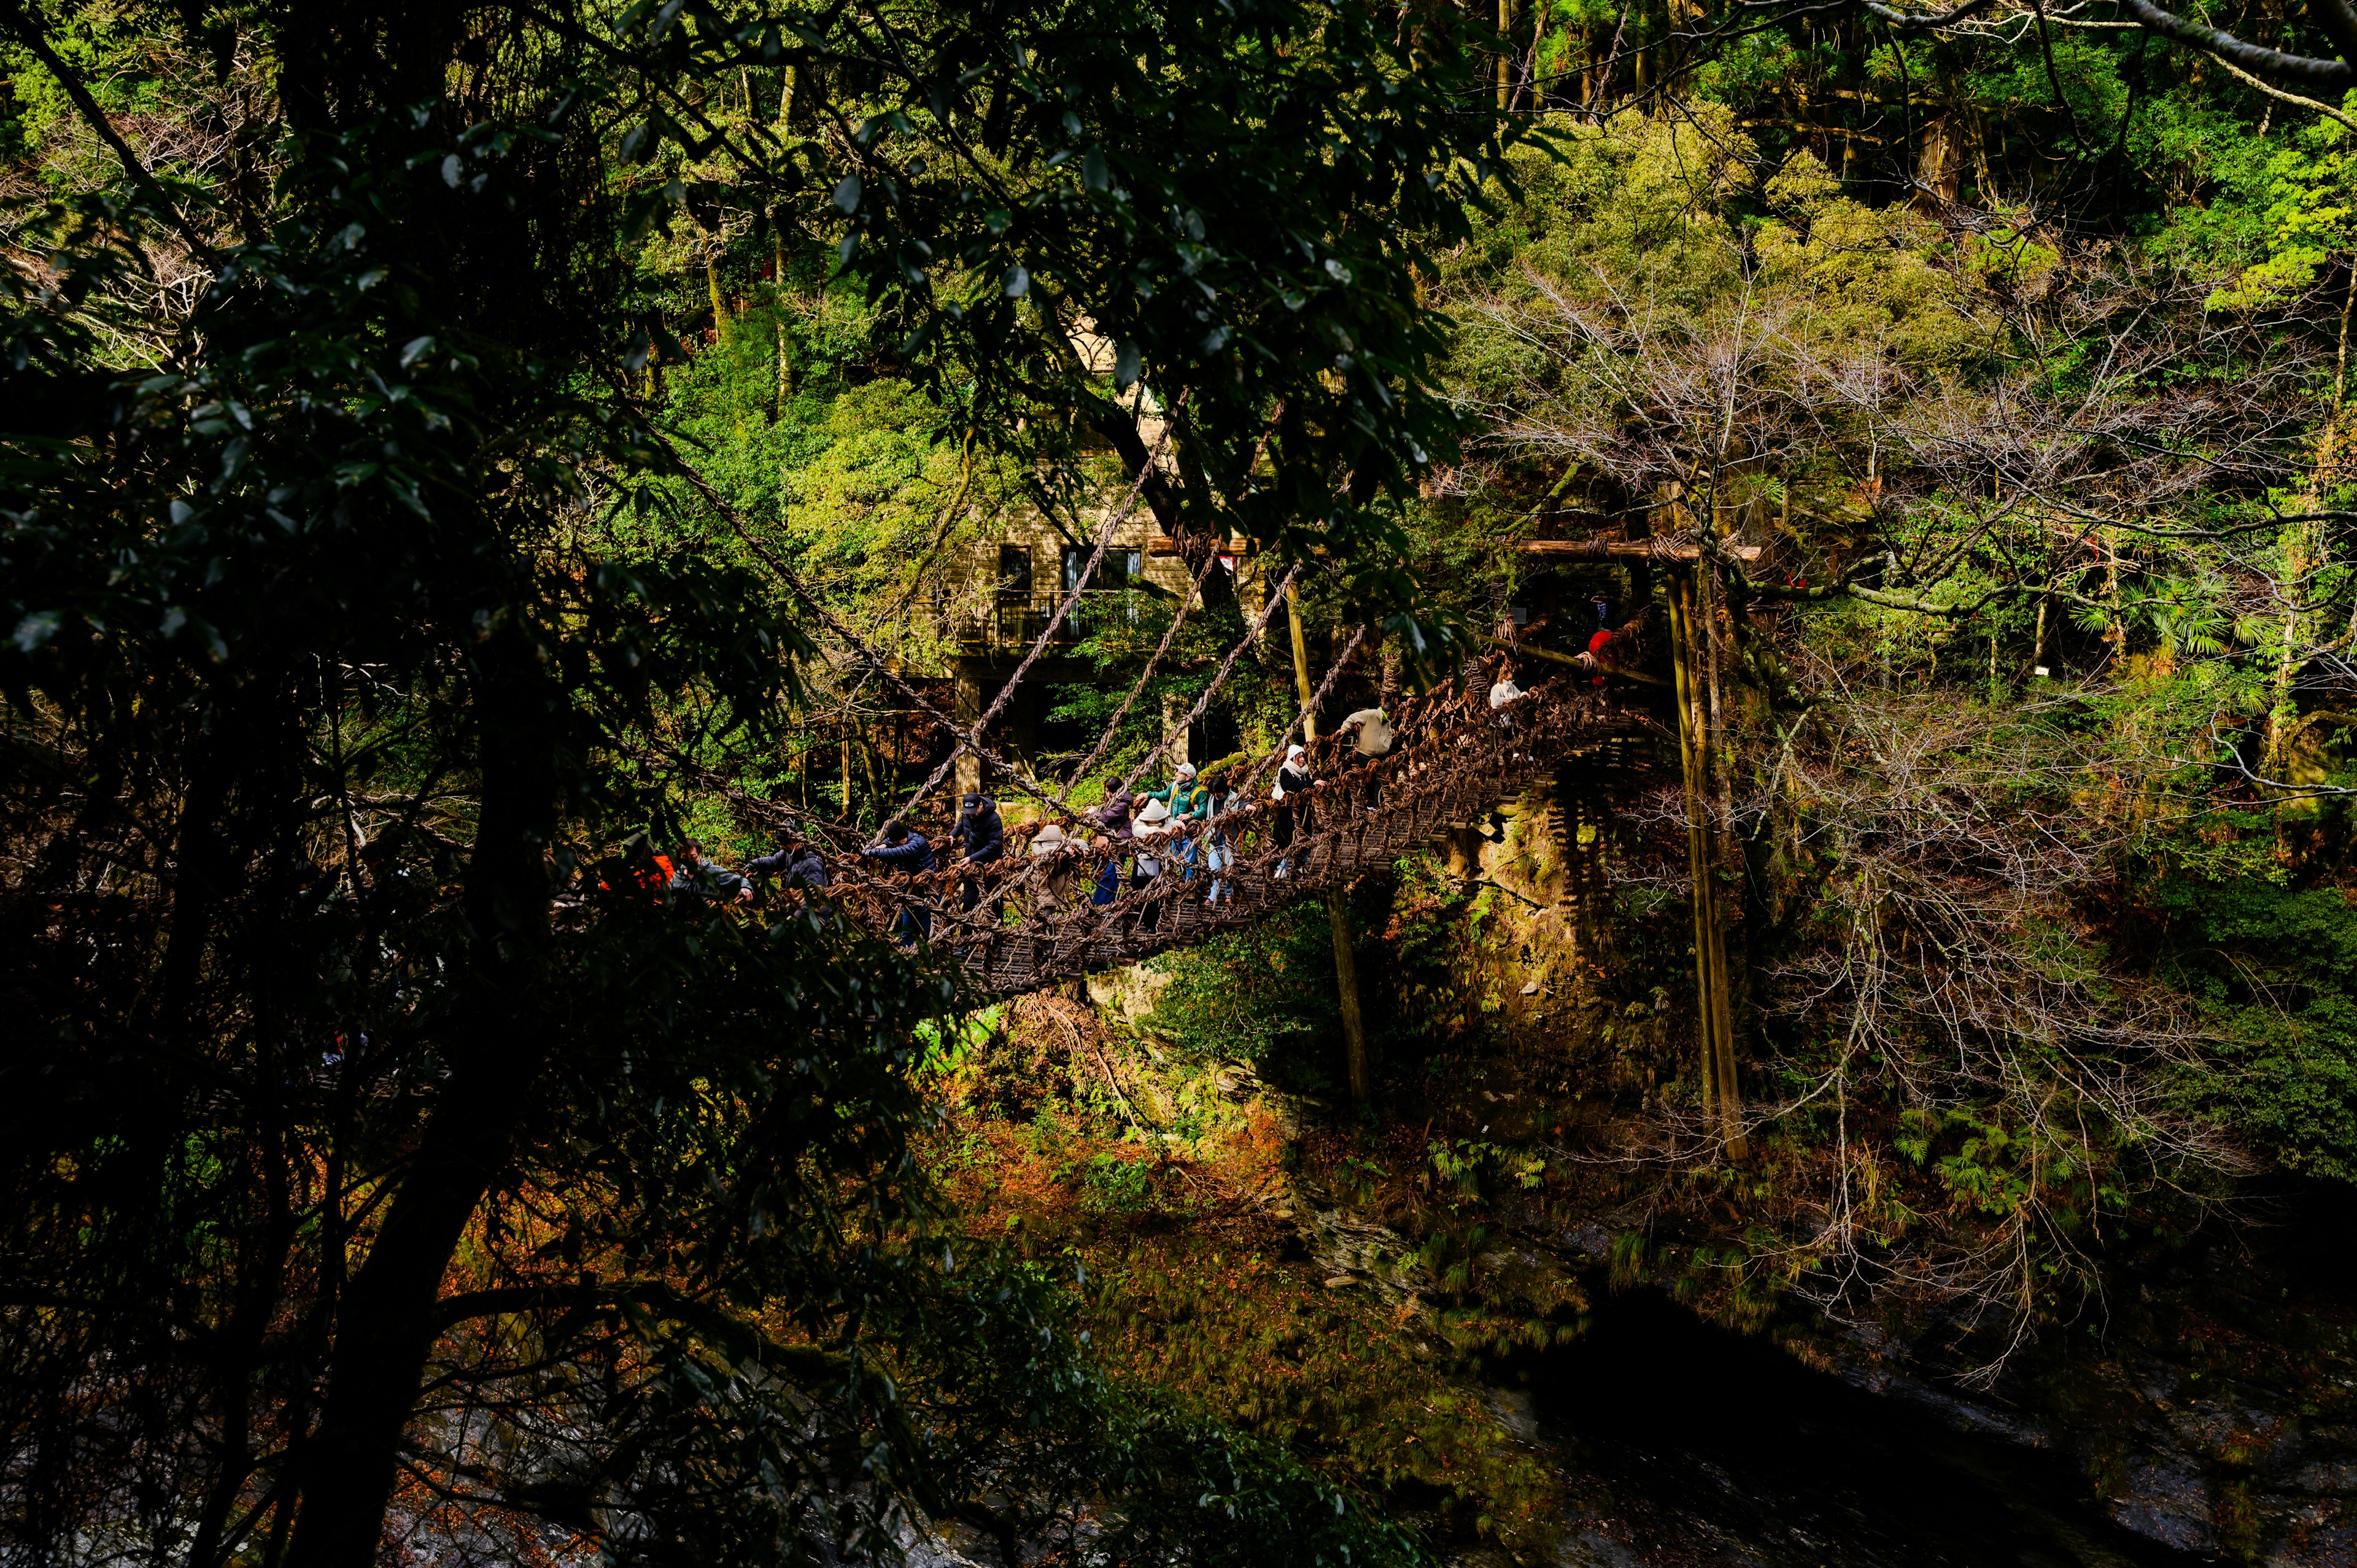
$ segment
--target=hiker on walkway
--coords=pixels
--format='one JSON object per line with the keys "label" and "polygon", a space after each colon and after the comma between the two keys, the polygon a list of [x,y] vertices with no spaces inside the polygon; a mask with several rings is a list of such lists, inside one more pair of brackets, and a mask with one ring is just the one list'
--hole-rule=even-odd
{"label": "hiker on walkway", "polygon": [[1108,793],[1103,802],[1092,814],[1092,819],[1105,835],[1101,843],[1111,854],[1101,868],[1091,903],[1101,907],[1111,904],[1120,890],[1120,868],[1126,846],[1135,833],[1131,815],[1135,799],[1123,788],[1120,779],[1109,776],[1106,784]]}
{"label": "hiker on walkway", "polygon": [[1043,868],[1036,881],[1033,905],[1034,912],[1044,914],[1061,910],[1070,898],[1074,872],[1069,857],[1061,854],[1074,843],[1059,824],[1051,821],[1040,826],[1029,842],[1028,854],[1034,858],[1057,857],[1053,864]]}
{"label": "hiker on walkway", "polygon": [[[951,834],[962,851],[961,867],[992,867],[990,871],[962,879],[962,911],[970,913],[979,905],[986,889],[996,886],[996,863],[1003,857],[1005,830],[996,801],[977,791],[967,792],[963,798],[961,814]],[[993,919],[1003,918],[1003,900],[993,900]]]}
{"label": "hiker on walkway", "polygon": [[1204,786],[1203,803],[1206,826],[1200,836],[1204,863],[1211,880],[1206,904],[1215,907],[1223,897],[1232,896],[1232,885],[1223,875],[1232,865],[1232,841],[1230,829],[1220,821],[1221,816],[1231,809],[1233,803],[1232,784],[1223,776],[1214,778]]}
{"label": "hiker on walkway", "polygon": [[[935,871],[939,865],[928,839],[896,817],[884,823],[878,843],[863,848],[858,854],[864,858],[880,861],[889,869],[913,875]],[[913,887],[896,928],[901,946],[910,948],[931,934],[931,910]]]}
{"label": "hiker on walkway", "polygon": [[[1134,863],[1133,886],[1144,888],[1158,881],[1165,865],[1164,848],[1170,823],[1170,813],[1161,800],[1149,799],[1135,819],[1135,842],[1138,849]],[[1151,932],[1158,927],[1162,899],[1148,897],[1138,927],[1143,930]]]}
{"label": "hiker on walkway", "polygon": [[[619,846],[619,858],[627,869],[631,883],[645,892],[652,902],[661,903],[676,875],[671,857],[656,852],[650,835],[640,831],[633,833]],[[599,893],[610,891],[609,885],[601,879],[597,885]]]}
{"label": "hiker on walkway", "polygon": [[1488,705],[1492,713],[1499,715],[1499,723],[1512,728],[1512,717],[1502,712],[1508,705],[1524,695],[1524,691],[1514,683],[1512,668],[1509,663],[1501,666],[1488,692]]}
{"label": "hiker on walkway", "polygon": [[677,847],[674,857],[675,870],[669,886],[674,894],[692,895],[710,902],[750,903],[753,896],[751,886],[742,875],[716,862],[705,860],[700,843],[690,838]]}
{"label": "hiker on walkway", "polygon": [[[1372,707],[1354,712],[1344,718],[1337,733],[1350,738],[1361,767],[1367,768],[1389,755],[1394,744],[1394,732],[1383,707]],[[1367,780],[1365,806],[1369,811],[1373,811],[1381,801],[1380,779],[1371,775]]]}
{"label": "hiker on walkway", "polygon": [[777,837],[777,848],[771,854],[747,861],[746,873],[754,877],[779,876],[786,897],[791,904],[823,916],[827,908],[823,898],[803,892],[829,886],[832,878],[824,859],[804,839],[799,825],[790,821],[782,825]]}
{"label": "hiker on walkway", "polygon": [[1173,819],[1200,815],[1196,809],[1201,793],[1195,767],[1190,763],[1181,762],[1175,770],[1171,783],[1161,790],[1145,793],[1137,797],[1140,801],[1157,801],[1165,804]]}
{"label": "hiker on walkway", "polygon": [[[1271,832],[1275,845],[1281,850],[1290,848],[1297,828],[1305,833],[1308,829],[1307,800],[1290,799],[1302,795],[1318,782],[1308,770],[1308,753],[1302,745],[1290,746],[1272,788],[1270,800],[1279,804],[1272,818]],[[1281,879],[1290,875],[1291,856],[1281,857],[1273,875]]]}

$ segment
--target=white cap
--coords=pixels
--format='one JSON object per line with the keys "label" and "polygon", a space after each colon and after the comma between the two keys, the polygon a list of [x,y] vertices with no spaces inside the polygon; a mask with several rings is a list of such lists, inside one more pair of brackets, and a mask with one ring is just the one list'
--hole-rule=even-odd
{"label": "white cap", "polygon": [[1149,800],[1144,810],[1139,812],[1135,820],[1137,825],[1142,827],[1167,822],[1170,812],[1160,800]]}
{"label": "white cap", "polygon": [[1176,776],[1189,779],[1195,778],[1197,772],[1196,768],[1190,762],[1180,762],[1176,770]]}
{"label": "white cap", "polygon": [[1286,754],[1286,761],[1290,761],[1306,757],[1306,749],[1302,745],[1295,744],[1290,746]]}

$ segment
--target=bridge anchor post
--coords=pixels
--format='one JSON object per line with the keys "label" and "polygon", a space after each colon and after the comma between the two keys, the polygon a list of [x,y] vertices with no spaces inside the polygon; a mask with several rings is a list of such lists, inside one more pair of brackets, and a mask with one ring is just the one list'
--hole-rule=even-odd
{"label": "bridge anchor post", "polygon": [[[1345,1039],[1347,1075],[1353,1101],[1363,1104],[1370,1099],[1371,1088],[1363,1022],[1353,950],[1340,887],[1328,891],[1327,902],[1336,961],[1337,986]],[[1315,740],[1317,721],[1297,583],[1288,578],[1286,587],[1287,616],[1305,743]]]}
{"label": "bridge anchor post", "polygon": [[1710,784],[1712,734],[1696,662],[1697,640],[1695,627],[1697,566],[1672,576],[1669,592],[1679,738],[1688,824],[1688,839],[1705,1104],[1714,1110],[1728,1156],[1738,1161],[1748,1158],[1733,1045],[1733,1024],[1724,929],[1718,915],[1708,815],[1715,794]]}

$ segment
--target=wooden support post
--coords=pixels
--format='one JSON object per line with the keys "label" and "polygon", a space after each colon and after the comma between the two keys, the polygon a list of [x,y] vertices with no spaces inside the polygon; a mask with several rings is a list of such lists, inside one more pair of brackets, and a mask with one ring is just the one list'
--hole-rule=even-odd
{"label": "wooden support post", "polygon": [[[1336,963],[1337,987],[1345,1039],[1347,1075],[1353,1101],[1364,1104],[1372,1095],[1362,1015],[1353,952],[1341,887],[1329,887],[1326,897]],[[1287,614],[1305,742],[1316,739],[1316,715],[1312,706],[1314,689],[1309,677],[1305,634],[1302,627],[1297,584],[1286,583]],[[1308,825],[1305,819],[1297,822],[1297,843],[1306,839]],[[1333,854],[1340,852],[1338,839]],[[1298,870],[1306,875],[1306,865]]]}
{"label": "wooden support post", "polygon": [[1733,1054],[1731,1006],[1723,928],[1718,918],[1706,800],[1713,799],[1711,742],[1701,671],[1695,670],[1695,585],[1688,573],[1674,575],[1670,585],[1674,672],[1684,794],[1689,821],[1688,842],[1699,1011],[1702,1077],[1706,1104],[1715,1111],[1730,1158],[1748,1158],[1748,1145],[1742,1131],[1739,1092]]}
{"label": "wooden support post", "polygon": [[1499,0],[1497,16],[1501,45],[1496,69],[1496,102],[1498,110],[1502,113],[1511,108],[1513,63],[1511,37],[1513,16],[1512,0]]}
{"label": "wooden support post", "polygon": [[1326,895],[1335,955],[1338,991],[1346,1045],[1346,1058],[1350,1090],[1354,1102],[1364,1104],[1372,1094],[1357,974],[1342,891],[1334,886]]}

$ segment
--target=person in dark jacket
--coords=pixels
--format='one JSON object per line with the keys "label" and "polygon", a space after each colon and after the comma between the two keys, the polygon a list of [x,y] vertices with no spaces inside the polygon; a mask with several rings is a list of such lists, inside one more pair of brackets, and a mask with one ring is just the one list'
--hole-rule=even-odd
{"label": "person in dark jacket", "polygon": [[[989,867],[1003,857],[1005,843],[1004,824],[995,800],[978,792],[968,792],[963,798],[961,814],[951,834],[961,849],[963,866]],[[965,877],[962,882],[962,910],[971,912],[980,904],[986,889],[996,886],[996,870]],[[1003,901],[994,901],[994,919],[1003,914]]]}
{"label": "person in dark jacket", "polygon": [[[928,840],[897,818],[884,823],[879,843],[861,849],[861,857],[879,861],[890,869],[910,874],[931,872],[938,868],[938,861]],[[904,908],[899,923],[899,940],[904,947],[914,947],[919,940],[931,938],[931,908],[914,897]]]}
{"label": "person in dark jacket", "polygon": [[823,888],[830,885],[831,875],[823,858],[802,837],[798,826],[789,822],[780,833],[777,849],[772,854],[748,860],[745,872],[755,877],[779,876],[787,897],[795,905],[823,915],[826,908],[825,901],[813,894],[806,895],[801,890]]}
{"label": "person in dark jacket", "polygon": [[1106,798],[1091,817],[1105,836],[1103,842],[1112,854],[1101,869],[1091,903],[1101,906],[1112,903],[1121,887],[1121,865],[1135,830],[1130,817],[1135,799],[1123,788],[1118,777],[1108,777]]}
{"label": "person in dark jacket", "polygon": [[[1271,823],[1272,837],[1276,846],[1283,850],[1292,845],[1297,826],[1305,832],[1308,827],[1306,800],[1297,800],[1317,782],[1308,770],[1306,748],[1296,744],[1288,748],[1285,763],[1280,768],[1271,792],[1271,800],[1278,803]],[[1291,856],[1281,857],[1273,875],[1281,878],[1290,875]]]}
{"label": "person in dark jacket", "polygon": [[670,886],[673,894],[691,894],[713,902],[750,903],[753,889],[744,877],[716,862],[705,860],[700,843],[693,839],[682,842],[673,856],[676,867]]}

